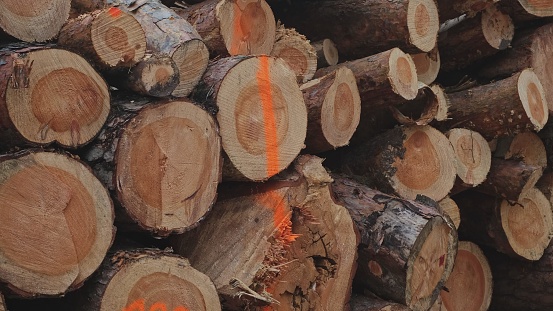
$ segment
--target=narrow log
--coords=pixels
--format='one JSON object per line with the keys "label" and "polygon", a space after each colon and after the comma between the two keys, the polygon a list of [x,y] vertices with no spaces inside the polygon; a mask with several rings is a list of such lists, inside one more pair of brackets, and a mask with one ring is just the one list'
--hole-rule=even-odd
{"label": "narrow log", "polygon": [[467,67],[477,61],[493,55],[501,50],[508,48],[513,38],[515,28],[510,16],[500,11],[494,4],[476,15],[474,18],[467,19],[443,33],[441,33],[438,42],[439,49],[441,54],[441,68],[445,71],[450,71]]}
{"label": "narrow log", "polygon": [[489,60],[489,61],[479,72],[480,77],[490,80],[509,76],[526,68],[532,68],[538,77],[544,88],[545,93],[545,97],[548,103],[549,111],[553,111],[553,77],[549,74],[553,68],[553,61],[549,56],[553,51],[553,24],[549,24],[541,27],[525,30],[517,31],[511,44],[512,48],[505,50]]}
{"label": "narrow log", "polygon": [[396,128],[376,137],[364,144],[359,146],[344,156],[342,170],[348,174],[360,176],[368,185],[387,193],[393,193],[407,199],[415,199],[418,194],[422,194],[434,200],[440,200],[448,194],[453,185],[456,174],[453,149],[447,138],[437,130],[429,126],[411,126]]}
{"label": "narrow log", "polygon": [[543,87],[535,73],[530,69],[526,69],[509,78],[485,85],[454,93],[447,94],[450,103],[449,110],[450,120],[442,123],[449,127],[463,127],[478,132],[488,140],[504,135],[515,134],[529,129],[539,131],[546,124],[548,117],[548,107]]}
{"label": "narrow log", "polygon": [[128,71],[119,71],[109,79],[113,84],[124,89],[131,90],[139,94],[156,97],[167,97],[174,93],[175,89],[178,87],[181,75],[178,67],[174,60],[166,54],[147,54],[142,60]]}
{"label": "narrow log", "polygon": [[522,195],[527,191],[533,188],[542,175],[543,169],[537,166],[526,164],[520,161],[514,160],[505,160],[497,158],[493,158],[491,162],[489,173],[485,181],[474,189],[480,192],[500,197],[513,202],[517,202]]}
{"label": "narrow log", "polygon": [[477,132],[466,129],[456,128],[445,133],[453,148],[456,158],[455,165],[457,172],[457,179],[456,183],[461,183],[464,187],[475,187],[483,182],[488,174],[492,162],[490,149],[486,140]]}
{"label": "narrow log", "polygon": [[460,236],[480,245],[487,245],[514,258],[534,261],[539,259],[550,242],[553,231],[553,226],[551,204],[539,190],[533,188],[525,192],[515,204],[511,205],[509,201],[474,192],[466,192],[454,197],[460,209],[461,215],[461,224],[459,228]]}
{"label": "narrow log", "polygon": [[[211,208],[216,196],[216,189],[221,175],[221,153],[220,140],[214,119],[206,112],[189,101],[181,100],[158,104],[147,99],[137,100],[123,96],[114,101],[114,108],[105,127],[95,141],[83,152],[83,158],[93,165],[95,172],[114,195],[125,211],[117,221],[129,227],[129,222],[143,230],[147,230],[158,236],[165,236],[171,233],[181,233],[195,226]],[[124,216],[131,217],[129,221]]]}
{"label": "narrow log", "polygon": [[317,153],[330,150],[347,145],[356,130],[359,123],[361,111],[361,102],[355,78],[351,70],[345,67],[339,67],[334,72],[320,78],[311,81],[301,86],[305,103],[308,111],[308,117],[307,132],[305,142],[306,148],[306,152]]}
{"label": "narrow log", "polygon": [[212,61],[193,95],[198,102],[203,102],[217,110],[217,119],[222,140],[222,146],[229,161],[225,161],[223,176],[224,180],[265,180],[281,171],[291,163],[303,147],[307,125],[307,110],[294,74],[282,59],[264,56],[236,56]]}
{"label": "narrow log", "polygon": [[317,69],[335,65],[339,62],[339,54],[335,44],[332,40],[326,38],[322,40],[311,43],[316,52],[317,56]]}
{"label": "narrow log", "polygon": [[275,40],[276,23],[273,12],[265,0],[248,0],[244,1],[228,0],[208,0],[182,9],[174,9],[178,14],[189,21],[202,37],[213,57],[217,55],[226,56],[262,54],[270,54]]}
{"label": "narrow log", "polygon": [[434,82],[437,77],[440,70],[441,63],[440,59],[440,55],[436,46],[434,49],[429,52],[425,53],[411,54],[411,56],[415,65],[417,74],[418,80],[419,81],[425,84],[430,85]]}
{"label": "narrow log", "polygon": [[311,45],[307,38],[292,28],[286,28],[281,23],[276,30],[275,41],[273,48],[270,54],[272,56],[284,59],[296,75],[299,84],[305,83],[311,80],[317,69],[317,55],[315,50]]}
{"label": "narrow log", "polygon": [[489,264],[483,252],[476,244],[465,241],[460,241],[458,245],[458,250],[454,268],[445,285],[446,290],[442,290],[440,294],[442,302],[442,307],[438,310],[449,311],[458,310],[475,311],[488,310],[492,297],[492,275]]}
{"label": "narrow log", "polygon": [[[296,29],[309,38],[316,41],[328,38],[335,42],[340,55],[349,60],[356,59],[379,53],[397,47],[410,53],[428,52],[435,47],[439,27],[438,12],[435,2],[430,0],[402,0],[393,2],[372,0],[368,1],[354,0],[331,0],[327,1],[290,1],[288,5],[274,6],[275,14],[285,24]],[[393,11],[393,19],[391,15]]]}
{"label": "narrow log", "polygon": [[446,94],[444,90],[440,85],[435,84],[430,86],[430,87],[432,91],[436,96],[438,103],[438,110],[434,119],[439,122],[448,120],[449,106],[450,106],[449,99]]}
{"label": "narrow log", "polygon": [[72,304],[68,310],[96,311],[121,310],[127,311],[142,310],[163,310],[184,311],[188,310],[209,311],[221,311],[221,306],[213,282],[204,274],[191,267],[188,260],[171,253],[154,249],[134,249],[115,252],[106,257],[97,273],[86,284],[79,292],[78,297],[71,297]]}
{"label": "narrow log", "polygon": [[332,180],[321,165],[322,159],[303,155],[296,161],[294,177],[286,181],[270,181],[263,184],[245,185],[241,191],[234,185],[229,186],[227,197],[217,201],[215,207],[198,228],[177,238],[174,244],[176,252],[189,257],[194,267],[210,276],[223,300],[223,306],[229,310],[244,310],[244,306],[264,306],[269,310],[287,310],[308,309],[347,310],[355,264],[358,240],[351,218],[345,209],[333,202],[328,186]]}
{"label": "narrow log", "polygon": [[336,201],[347,208],[361,236],[356,281],[377,295],[406,305],[413,310],[427,310],[431,307],[452,270],[457,249],[457,232],[453,224],[442,216],[438,209],[415,202],[392,197],[341,177],[335,177],[332,189]]}
{"label": "narrow log", "polygon": [[68,18],[71,5],[71,0],[59,0],[27,1],[21,2],[19,1],[9,0],[0,2],[0,28],[10,35],[27,42],[45,42],[55,37],[59,32],[61,28]]}
{"label": "narrow log", "polygon": [[0,280],[12,294],[23,297],[44,296],[60,296],[81,286],[84,281],[97,269],[111,244],[115,233],[113,225],[113,206],[108,193],[88,167],[66,154],[36,151],[25,151],[18,154],[5,155],[0,160],[1,181],[0,186],[0,224],[2,231],[0,238]]}
{"label": "narrow log", "polygon": [[466,13],[470,18],[474,16],[479,12],[484,10],[500,0],[437,0],[437,3],[439,11],[440,22],[444,22],[458,17]]}
{"label": "narrow log", "polygon": [[7,47],[0,50],[0,137],[3,147],[25,144],[48,144],[54,142],[66,147],[75,148],[86,144],[98,133],[106,120],[110,107],[110,97],[107,85],[98,73],[81,57],[68,51],[57,49]]}
{"label": "narrow log", "polygon": [[459,208],[455,201],[448,196],[446,196],[446,197],[438,202],[438,204],[444,214],[445,213],[452,220],[455,227],[457,229],[459,228],[461,220]]}
{"label": "narrow log", "polygon": [[379,299],[380,298],[356,294],[352,296],[351,303],[351,311],[411,311],[411,309],[407,306],[387,301]]}

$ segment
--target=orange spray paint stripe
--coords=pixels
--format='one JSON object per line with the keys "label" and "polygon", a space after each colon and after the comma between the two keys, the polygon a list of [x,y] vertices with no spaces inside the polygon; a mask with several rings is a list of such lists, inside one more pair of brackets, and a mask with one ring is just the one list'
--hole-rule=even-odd
{"label": "orange spray paint stripe", "polygon": [[276,120],[274,110],[269,67],[269,58],[266,56],[261,56],[258,58],[260,61],[260,67],[257,73],[257,79],[259,91],[259,95],[262,102],[263,115],[265,130],[266,168],[268,177],[275,175],[279,172],[279,155],[277,133]]}
{"label": "orange spray paint stripe", "polygon": [[122,12],[121,10],[115,7],[112,7],[108,9],[108,14],[113,17],[116,18],[120,16],[121,16]]}
{"label": "orange spray paint stripe", "polygon": [[167,311],[167,308],[165,304],[161,302],[156,302],[150,307],[150,311]]}
{"label": "orange spray paint stripe", "polygon": [[134,301],[132,304],[127,307],[122,310],[124,311],[145,311],[145,303],[144,299],[141,299]]}
{"label": "orange spray paint stripe", "polygon": [[243,32],[241,27],[241,23],[242,13],[239,5],[235,2],[233,5],[233,28],[230,48],[229,55],[238,55],[240,51],[240,46],[241,40],[243,36]]}

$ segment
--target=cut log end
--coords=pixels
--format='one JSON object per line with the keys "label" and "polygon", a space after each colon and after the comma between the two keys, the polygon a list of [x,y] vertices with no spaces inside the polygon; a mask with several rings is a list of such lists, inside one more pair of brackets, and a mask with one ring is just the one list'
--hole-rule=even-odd
{"label": "cut log end", "polygon": [[433,83],[437,77],[440,69],[440,58],[439,53],[437,47],[431,51],[427,53],[412,54],[411,56],[415,65],[418,77],[418,81],[422,82],[425,84],[429,85]]}
{"label": "cut log end", "polygon": [[129,77],[128,88],[140,94],[158,97],[166,97],[172,94],[172,93],[178,85],[180,80],[179,68],[173,60],[173,59],[165,55],[156,54],[154,55],[149,55],[132,68]]}
{"label": "cut log end", "polygon": [[438,9],[435,2],[431,0],[412,0],[408,2],[407,23],[409,31],[409,39],[411,44],[423,52],[430,52],[436,45],[437,37],[439,26]]}
{"label": "cut log end", "polygon": [[537,189],[533,188],[523,193],[515,205],[511,205],[507,200],[503,200],[500,207],[501,221],[503,229],[511,246],[515,253],[529,260],[538,260],[542,256],[545,249],[549,244],[553,233],[553,218],[551,204],[544,194]]}
{"label": "cut log end", "polygon": [[129,67],[139,62],[145,56],[146,48],[146,40],[144,32],[138,21],[130,14],[122,11],[116,7],[112,7],[101,12],[92,24],[91,30],[91,34],[92,43],[102,63],[110,67],[122,66]]}
{"label": "cut log end", "polygon": [[13,66],[15,72],[5,92],[6,105],[13,124],[26,140],[34,143],[45,144],[55,141],[64,146],[77,147],[89,142],[100,130],[107,118],[110,107],[110,97],[107,85],[97,72],[81,57],[68,51],[55,49],[46,49],[27,53],[15,60]]}
{"label": "cut log end", "polygon": [[196,310],[200,311],[221,310],[220,304],[215,287],[208,277],[190,266],[188,260],[172,255],[166,255],[159,251],[139,250],[132,251],[122,251],[115,254],[110,260],[117,270],[109,279],[98,279],[98,284],[106,284],[105,290],[98,303],[100,311],[125,310],[166,310],[183,311]]}
{"label": "cut log end", "polygon": [[455,201],[448,196],[443,199],[438,202],[438,203],[444,214],[447,214],[453,222],[455,226],[456,229],[458,229],[461,221],[461,218],[459,208]]}
{"label": "cut log end", "polygon": [[481,24],[482,28],[482,32],[486,40],[490,46],[498,50],[503,50],[509,47],[514,35],[515,29],[514,24],[509,15],[502,12],[493,4],[483,11]]}
{"label": "cut log end", "polygon": [[449,131],[446,135],[449,139],[456,155],[456,159],[455,163],[457,171],[457,175],[465,185],[476,186],[484,181],[490,169],[491,163],[491,151],[487,142],[479,133],[466,129],[457,128]]}
{"label": "cut log end", "polygon": [[189,102],[178,101],[141,111],[132,121],[133,126],[126,127],[118,143],[116,180],[118,194],[123,205],[132,218],[136,220],[140,226],[159,235],[166,235],[172,232],[183,232],[198,222],[211,207],[214,201],[221,170],[220,140],[214,120],[207,112]]}
{"label": "cut log end", "polygon": [[220,24],[221,34],[228,52],[231,56],[236,55],[263,54],[270,54],[275,40],[276,24],[273,12],[265,0],[248,0],[239,2],[233,1],[222,1],[217,5],[216,14]]}
{"label": "cut log end", "polygon": [[172,93],[173,96],[180,97],[184,97],[188,96],[198,83],[205,71],[207,67],[209,59],[209,52],[202,40],[196,39],[192,39],[180,45],[171,56],[177,66],[180,78],[178,84]]}
{"label": "cut log end", "polygon": [[518,0],[519,4],[529,13],[535,16],[542,17],[546,17],[553,16],[553,5],[550,1],[544,0]]}
{"label": "cut log end", "polygon": [[490,267],[486,258],[483,253],[477,245],[470,242],[461,241],[458,245],[458,251],[454,268],[445,285],[448,290],[440,293],[442,304],[441,310],[457,310],[476,311],[487,310],[491,302],[492,292],[492,276]]}
{"label": "cut log end", "polygon": [[21,40],[29,42],[43,42],[51,39],[57,35],[65,22],[68,19],[72,1],[66,0],[25,1],[24,3],[16,0],[8,0],[0,2],[0,27],[9,34]]}
{"label": "cut log end", "polygon": [[450,103],[442,87],[436,84],[431,86],[430,87],[432,91],[436,96],[437,102],[438,100],[438,108],[435,117],[434,117],[436,121],[443,121],[447,120],[448,116],[448,111]]}
{"label": "cut log end", "polygon": [[451,245],[456,244],[456,233],[445,221],[442,217],[435,217],[430,220],[417,238],[408,261],[407,276],[407,285],[405,293],[405,298],[408,305],[412,310],[428,310],[434,302],[440,288],[439,284],[444,284],[453,268],[455,252],[450,251]]}
{"label": "cut log end", "polygon": [[333,66],[338,64],[339,58],[339,53],[334,42],[329,39],[323,39],[323,40],[311,43],[316,52],[317,56],[317,68],[320,68],[329,66]]}
{"label": "cut log end", "polygon": [[281,25],[277,30],[276,35],[276,40],[271,55],[277,57],[284,59],[296,75],[299,83],[305,83],[310,80],[311,80],[317,68],[317,55],[315,50],[306,37],[298,33],[293,29],[288,29]]}
{"label": "cut log end", "polygon": [[113,222],[113,208],[108,192],[84,165],[62,154],[42,152],[36,152],[0,162],[1,179],[0,188],[0,202],[2,206],[0,213],[0,224],[3,229],[0,238],[0,261],[4,262],[0,274],[0,279],[9,285],[16,294],[24,296],[43,295],[61,295],[73,288],[77,287],[97,269],[111,244],[114,235]]}
{"label": "cut log end", "polygon": [[[518,87],[519,97],[526,113],[531,122],[534,126],[534,130],[539,131],[544,127],[548,119],[549,111],[543,87],[537,75],[530,69],[526,69],[520,74],[517,85]],[[517,115],[512,117],[518,117]]]}
{"label": "cut log end", "polygon": [[[283,60],[264,56],[250,58],[240,62],[229,71],[221,83],[217,97],[217,105],[219,109],[217,116],[221,130],[223,147],[234,167],[247,178],[253,180],[264,180],[276,174],[289,165],[301,150],[305,139],[307,123],[307,113],[302,94],[297,84],[295,76]],[[241,81],[242,87],[236,88],[236,81]]]}
{"label": "cut log end", "polygon": [[507,151],[504,155],[505,159],[519,159],[526,164],[541,167],[545,169],[547,165],[547,154],[545,146],[543,142],[538,135],[532,132],[523,132],[515,136],[511,142]]}
{"label": "cut log end", "polygon": [[[549,57],[553,52],[553,24],[548,24],[548,25],[538,28],[535,33],[531,45],[528,50],[532,51],[529,67],[532,67],[536,74],[539,78],[546,93],[546,99],[548,103],[550,113],[553,112],[553,76],[549,73],[553,71],[553,58]],[[551,8],[553,12],[553,7],[551,7]]]}
{"label": "cut log end", "polygon": [[394,48],[389,57],[389,68],[388,77],[394,92],[406,99],[409,100],[416,98],[418,91],[418,79],[415,65],[411,57],[403,52],[399,48]]}
{"label": "cut log end", "polygon": [[456,174],[456,170],[453,161],[453,151],[449,142],[445,136],[435,129],[429,126],[413,126],[405,129],[404,134],[403,146],[405,149],[404,157],[396,159],[393,165],[396,169],[395,175],[391,177],[394,189],[401,196],[408,199],[415,199],[417,195],[422,193],[427,196],[435,200],[439,200],[445,197],[453,186]]}

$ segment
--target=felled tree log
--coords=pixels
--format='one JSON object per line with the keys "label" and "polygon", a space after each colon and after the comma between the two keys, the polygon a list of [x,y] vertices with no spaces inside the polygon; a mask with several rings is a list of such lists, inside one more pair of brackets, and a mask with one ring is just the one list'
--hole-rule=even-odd
{"label": "felled tree log", "polygon": [[335,44],[332,40],[328,39],[324,39],[311,43],[316,52],[317,56],[317,69],[324,68],[322,67],[332,66],[337,64],[339,60],[339,54]]}
{"label": "felled tree log", "polygon": [[488,174],[492,162],[490,149],[487,141],[477,132],[466,129],[456,128],[445,133],[453,148],[456,158],[455,165],[457,172],[457,179],[456,183],[460,184],[464,187],[475,187],[483,182]]}
{"label": "felled tree log", "polygon": [[553,4],[548,1],[520,0],[503,0],[500,4],[502,9],[508,12],[517,22],[522,23],[526,21],[538,19],[539,18],[553,16]]}
{"label": "felled tree log", "polygon": [[61,28],[68,18],[71,5],[71,0],[55,0],[33,1],[26,1],[22,2],[18,1],[9,0],[0,2],[0,28],[10,35],[27,42],[42,42],[47,41],[55,37],[59,32]]}
{"label": "felled tree log", "polygon": [[[435,1],[426,0],[376,1],[347,0],[346,1],[330,0],[326,1],[290,1],[288,5],[274,6],[275,14],[286,25],[293,27],[312,40],[320,40],[328,38],[334,41],[340,54],[345,59],[355,59],[364,57],[397,47],[410,53],[428,52],[435,47],[439,27],[438,12]],[[393,11],[393,19],[391,15]]]}
{"label": "felled tree log", "polygon": [[418,82],[419,81],[425,84],[429,85],[433,83],[437,77],[441,66],[440,55],[438,50],[436,46],[434,49],[429,52],[415,54],[411,54],[411,56],[415,65],[418,78]]}
{"label": "felled tree log", "polygon": [[474,17],[463,21],[445,32],[440,34],[438,44],[441,55],[441,68],[446,71],[464,68],[473,63],[507,48],[508,48],[514,34],[514,24],[509,16],[501,11],[494,4]]}
{"label": "felled tree log", "polygon": [[78,297],[73,297],[70,310],[97,311],[118,310],[131,311],[154,310],[163,310],[184,311],[188,310],[211,311],[220,311],[221,307],[213,282],[204,274],[191,267],[188,260],[171,253],[153,249],[135,249],[118,251],[106,257],[97,273],[86,284],[79,292]]}
{"label": "felled tree log", "polygon": [[15,154],[6,155],[0,158],[1,181],[0,186],[0,224],[2,231],[0,238],[0,280],[12,294],[24,297],[43,296],[60,296],[81,286],[84,281],[97,269],[111,244],[115,234],[113,208],[109,194],[88,167],[66,154],[36,151],[26,151]]}
{"label": "felled tree log", "polygon": [[344,157],[342,161],[342,170],[347,174],[359,176],[370,186],[387,193],[393,193],[407,199],[415,199],[418,194],[422,194],[435,200],[440,200],[448,194],[454,183],[456,174],[453,149],[447,138],[437,130],[429,126],[411,126],[407,127],[398,127],[376,137],[364,144],[357,147]]}
{"label": "felled tree log", "polygon": [[0,293],[0,311],[7,311],[4,298],[1,292]]}
{"label": "felled tree log", "polygon": [[117,71],[114,75],[110,77],[110,82],[116,86],[124,89],[131,90],[136,93],[149,96],[158,97],[166,97],[171,95],[179,85],[180,77],[180,72],[178,67],[174,60],[169,56],[165,54],[146,54],[144,58],[137,64],[129,70]]}
{"label": "felled tree log", "polygon": [[500,0],[437,0],[437,3],[439,12],[440,22],[443,22],[460,16],[466,14],[471,17],[475,16],[479,12],[487,8]]}
{"label": "felled tree log", "polygon": [[351,311],[412,311],[409,307],[399,304],[383,300],[376,297],[371,297],[363,295],[356,294],[352,295],[351,304]]}
{"label": "felled tree log", "polygon": [[340,67],[333,72],[327,75],[309,82],[300,87],[303,93],[304,100],[307,107],[308,113],[307,135],[305,140],[306,152],[315,153],[332,150],[338,147],[344,146],[348,144],[356,129],[359,123],[361,111],[361,103],[355,78],[351,70],[345,67]]}
{"label": "felled tree log", "polygon": [[387,195],[342,177],[335,177],[332,189],[336,201],[347,208],[361,236],[356,281],[360,284],[384,299],[389,299],[406,305],[413,310],[428,310],[435,300],[452,270],[457,250],[457,232],[453,224],[442,216],[436,208],[424,205],[415,201],[410,201]]}
{"label": "felled tree log", "polygon": [[460,215],[459,208],[453,199],[452,199],[448,196],[446,196],[446,197],[438,202],[438,204],[443,213],[450,217],[454,224],[456,229],[458,229],[460,225],[461,220]]}
{"label": "felled tree log", "polygon": [[228,0],[207,0],[184,9],[176,9],[177,14],[188,20],[200,34],[207,46],[212,56],[220,55],[225,56],[263,54],[270,54],[275,40],[276,21],[270,6],[263,0],[248,0],[244,1]]}
{"label": "felled tree log", "polygon": [[526,69],[521,72],[503,80],[454,93],[446,94],[449,101],[449,116],[452,120],[441,122],[448,127],[464,127],[478,132],[488,140],[504,135],[515,134],[529,129],[538,131],[546,124],[548,117],[548,107],[544,91],[539,79],[531,69]]}
{"label": "felled tree log", "polygon": [[[113,102],[114,107],[106,126],[95,141],[81,155],[90,163],[98,176],[113,193],[125,211],[117,221],[122,224],[131,223],[158,236],[165,236],[171,233],[181,233],[195,226],[211,207],[216,197],[216,189],[221,175],[221,152],[220,141],[214,119],[206,112],[189,101],[181,100],[158,104],[147,99],[138,99],[122,96]],[[125,216],[130,217],[132,221],[127,221]]]}
{"label": "felled tree log", "polygon": [[492,275],[489,264],[484,254],[476,244],[465,241],[459,241],[458,250],[454,268],[445,285],[446,290],[442,290],[440,294],[442,302],[441,311],[447,311],[460,310],[473,311],[488,310],[492,297]]}
{"label": "felled tree log", "polygon": [[297,76],[298,83],[305,83],[311,80],[317,69],[317,55],[315,50],[311,45],[309,41],[306,37],[291,28],[286,28],[280,24],[276,31],[275,42],[270,55],[284,59]]}
{"label": "felled tree log", "polygon": [[303,147],[307,124],[307,110],[294,74],[282,59],[265,56],[236,56],[212,61],[194,94],[194,98],[199,102],[204,102],[215,110],[222,140],[222,146],[229,161],[225,161],[223,176],[224,180],[265,180],[281,171],[291,163]]}
{"label": "felled tree log", "polygon": [[545,93],[545,97],[548,103],[549,111],[553,111],[553,78],[549,73],[553,67],[553,61],[549,56],[553,50],[553,23],[534,29],[517,31],[511,44],[512,48],[503,51],[492,58],[486,64],[479,72],[479,76],[486,79],[494,79],[509,76],[526,68],[532,68],[538,77],[544,88]]}
{"label": "felled tree log", "polygon": [[218,200],[213,210],[199,227],[177,238],[174,244],[176,252],[189,257],[194,267],[210,276],[223,300],[223,306],[230,310],[244,310],[244,306],[265,306],[266,310],[283,310],[310,309],[347,310],[355,264],[358,240],[351,218],[345,209],[333,202],[328,186],[332,180],[321,165],[322,159],[302,155],[295,163],[295,171],[290,178],[283,181],[274,180],[263,184],[247,184],[240,188],[231,184],[224,199]]}
{"label": "felled tree log", "polygon": [[487,245],[516,259],[537,260],[542,256],[545,248],[549,245],[553,231],[553,220],[551,204],[547,198],[539,190],[532,188],[523,193],[517,202],[512,205],[509,201],[474,192],[466,192],[454,197],[461,213],[461,224],[459,228],[460,236],[479,245]]}
{"label": "felled tree log", "polygon": [[544,170],[547,166],[547,154],[545,146],[542,140],[536,133],[527,131],[527,132],[520,133],[514,136],[500,137],[498,140],[496,149],[494,152],[494,156],[496,157],[521,161],[526,164],[540,167]]}
{"label": "felled tree log", "polygon": [[66,147],[76,148],[89,142],[99,131],[106,120],[110,107],[110,97],[107,85],[99,74],[81,57],[66,50],[8,46],[0,50],[0,140],[3,147],[26,144],[47,144],[54,142]]}

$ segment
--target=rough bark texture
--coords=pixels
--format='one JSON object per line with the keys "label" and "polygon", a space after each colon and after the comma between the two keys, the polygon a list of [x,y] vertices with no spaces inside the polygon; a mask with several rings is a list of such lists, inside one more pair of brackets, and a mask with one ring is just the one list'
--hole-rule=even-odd
{"label": "rough bark texture", "polygon": [[535,20],[540,18],[553,16],[553,4],[547,1],[519,0],[504,0],[500,2],[500,4],[502,9],[509,13],[514,19],[517,24],[522,24],[529,21]]}
{"label": "rough bark texture", "polygon": [[275,15],[287,26],[296,28],[300,32],[315,41],[328,38],[334,41],[340,54],[345,59],[355,59],[378,53],[394,47],[398,47],[407,52],[429,52],[435,45],[439,25],[437,8],[433,1],[414,1],[410,0],[394,1],[374,1],[349,0],[345,1],[292,1],[287,4],[274,7]]}
{"label": "rough bark texture", "polygon": [[466,14],[471,17],[477,15],[475,14],[485,9],[494,3],[498,2],[500,0],[438,0],[437,3],[439,12],[440,22],[444,23],[443,22],[460,16]]}
{"label": "rough bark texture", "polygon": [[351,311],[410,311],[411,309],[407,306],[379,299],[375,296],[371,297],[363,295],[356,294],[352,296],[351,303]]}
{"label": "rough bark texture", "polygon": [[[428,310],[435,300],[453,268],[457,247],[457,233],[453,224],[441,215],[436,208],[413,201],[404,200],[376,191],[344,178],[335,177],[332,189],[335,199],[347,208],[361,236],[359,250],[358,271],[356,277],[358,283],[383,298],[392,300],[407,305],[414,310]],[[416,266],[425,261],[425,267]]]}

